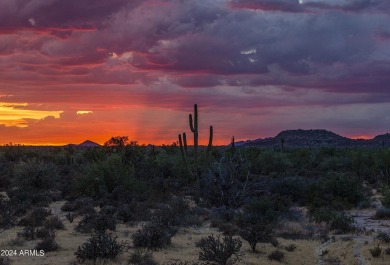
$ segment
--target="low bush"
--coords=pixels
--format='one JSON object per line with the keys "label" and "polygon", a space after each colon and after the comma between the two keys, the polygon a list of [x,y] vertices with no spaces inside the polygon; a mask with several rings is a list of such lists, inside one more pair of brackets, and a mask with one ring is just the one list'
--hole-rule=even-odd
{"label": "low bush", "polygon": [[95,264],[98,259],[105,261],[114,259],[115,257],[129,249],[129,245],[125,242],[117,243],[117,237],[110,234],[103,233],[99,232],[101,233],[96,233],[91,236],[85,243],[78,247],[77,251],[74,253],[78,261],[82,263],[87,260],[92,260]]}
{"label": "low bush", "polygon": [[49,229],[53,229],[62,230],[66,228],[58,216],[51,216],[47,218],[44,223],[44,226]]}
{"label": "low bush", "polygon": [[382,250],[379,246],[379,245],[373,248],[370,248],[369,251],[371,253],[372,257],[379,257],[382,251]]}
{"label": "low bush", "polygon": [[334,215],[330,222],[330,229],[335,231],[339,233],[346,233],[351,232],[355,230],[355,226],[353,225],[354,221],[354,220],[352,217],[348,216],[343,213],[339,213]]}
{"label": "low bush", "polygon": [[91,233],[93,230],[97,232],[103,232],[107,230],[115,231],[116,229],[116,221],[115,217],[107,215],[95,214],[90,214],[83,217],[83,218],[78,224],[75,228],[76,231],[83,233]]}
{"label": "low bush", "polygon": [[158,264],[154,259],[151,252],[139,249],[136,250],[131,254],[129,260],[129,264],[142,265],[158,265]]}
{"label": "low bush", "polygon": [[382,200],[381,200],[383,205],[386,207],[390,207],[390,186],[389,186],[382,188]]}
{"label": "low bush", "polygon": [[93,199],[88,197],[80,197],[82,198],[78,198],[73,201],[68,201],[62,206],[61,210],[65,212],[76,212],[82,215],[87,214],[92,214],[96,212],[94,208],[93,201]]}
{"label": "low bush", "polygon": [[134,233],[132,237],[134,246],[137,247],[141,247],[146,248],[152,250],[160,249],[170,244],[171,243],[171,239],[176,232],[176,231],[173,227],[169,227],[158,222],[155,221],[145,225],[135,233]]}
{"label": "low bush", "polygon": [[277,250],[276,250],[272,252],[267,256],[269,260],[275,260],[280,262],[284,259],[285,255],[284,252]]}
{"label": "low bush", "polygon": [[0,196],[0,229],[8,229],[12,227],[16,224],[17,220],[17,219],[13,205],[11,205],[10,201],[9,201]]}
{"label": "low bush", "polygon": [[35,230],[36,237],[41,239],[50,238],[55,238],[55,231],[52,229],[51,229],[44,227],[40,227]]}
{"label": "low bush", "polygon": [[383,242],[386,243],[390,243],[390,235],[384,232],[380,231],[377,236],[377,240],[378,239]]}
{"label": "low bush", "polygon": [[9,257],[0,257],[0,265],[9,265],[13,262],[12,261]]}
{"label": "low bush", "polygon": [[50,216],[51,215],[51,211],[43,207],[37,207],[39,208],[35,208],[23,218],[23,219],[19,221],[18,225],[23,226],[29,226],[36,227],[41,226],[44,224],[46,217]]}
{"label": "low bush", "polygon": [[47,252],[55,251],[59,249],[59,246],[53,237],[48,237],[44,239],[36,244],[35,249],[39,251],[42,250],[46,253]]}
{"label": "low bush", "polygon": [[118,220],[118,221],[122,221],[124,223],[128,223],[135,220],[136,218],[136,216],[130,204],[125,204],[123,205],[122,205],[117,208],[117,212],[116,216]]}
{"label": "low bush", "polygon": [[292,252],[298,247],[294,244],[289,244],[289,245],[285,247],[285,250],[289,252]]}
{"label": "low bush", "polygon": [[256,224],[248,224],[242,228],[240,229],[240,233],[239,233],[242,238],[248,242],[253,252],[255,252],[257,243],[262,243],[271,242],[273,233],[274,233],[274,226],[269,224],[258,223]]}
{"label": "low bush", "polygon": [[385,249],[385,251],[386,255],[390,255],[390,247],[389,247]]}
{"label": "low bush", "polygon": [[382,208],[377,209],[375,214],[375,218],[378,219],[390,219],[390,208],[380,207]]}
{"label": "low bush", "polygon": [[199,254],[199,260],[203,261],[207,264],[226,265],[229,259],[229,264],[233,264],[241,260],[240,256],[244,255],[240,251],[242,244],[241,239],[234,238],[230,235],[226,235],[221,239],[219,235],[217,236],[212,235],[201,239],[196,245],[202,250]]}
{"label": "low bush", "polygon": [[35,240],[37,236],[36,235],[36,228],[31,226],[27,226],[21,231],[17,233],[17,237],[22,238],[24,238],[26,240]]}
{"label": "low bush", "polygon": [[68,212],[65,216],[70,223],[73,223],[74,218],[74,214],[70,212]]}

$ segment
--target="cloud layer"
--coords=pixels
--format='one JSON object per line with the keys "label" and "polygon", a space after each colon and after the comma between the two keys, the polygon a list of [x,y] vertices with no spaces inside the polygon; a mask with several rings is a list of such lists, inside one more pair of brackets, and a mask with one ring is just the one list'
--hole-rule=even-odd
{"label": "cloud layer", "polygon": [[[40,119],[22,118],[25,127],[20,128],[0,117],[0,142],[61,143],[96,137],[100,141],[116,134],[128,135],[141,142],[170,143],[177,133],[186,130],[187,114],[192,108],[193,103],[198,103],[205,121],[204,128],[213,123],[220,131],[217,141],[224,144],[233,134],[239,139],[269,136],[283,129],[302,128],[325,128],[350,136],[375,134],[387,131],[389,122],[390,46],[390,2],[385,0],[203,0],[136,0],[132,1],[122,0],[5,0],[0,2],[0,105],[17,104],[20,109],[34,111],[52,111],[64,113],[60,117]],[[145,124],[134,120],[150,122],[147,133],[136,133],[133,127]],[[139,116],[129,116],[128,112],[136,109]],[[77,115],[77,111],[89,110],[89,114]],[[75,133],[70,140],[66,137],[73,129]],[[179,119],[183,120],[183,125],[173,123]],[[108,123],[114,131],[106,130]],[[87,122],[93,117],[93,126]],[[153,120],[165,120],[164,124]],[[72,114],[68,120],[65,113]]]}

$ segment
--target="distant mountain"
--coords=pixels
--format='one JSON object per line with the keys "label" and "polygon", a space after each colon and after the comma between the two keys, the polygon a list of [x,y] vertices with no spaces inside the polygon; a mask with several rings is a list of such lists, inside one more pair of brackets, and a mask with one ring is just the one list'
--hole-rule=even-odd
{"label": "distant mountain", "polygon": [[244,141],[237,142],[236,146],[247,146],[270,147],[280,147],[283,140],[284,147],[289,148],[319,147],[358,147],[377,148],[383,146],[390,146],[390,134],[379,135],[372,139],[365,140],[363,139],[351,139],[323,129],[307,130],[284,130],[274,137],[269,137],[269,138]]}
{"label": "distant mountain", "polygon": [[101,146],[101,145],[89,140],[88,140],[84,141],[85,142],[79,144],[78,146],[81,147],[96,147]]}
{"label": "distant mountain", "polygon": [[85,141],[79,144],[68,144],[65,146],[72,147],[97,147],[101,146],[101,145],[92,141],[88,140]]}

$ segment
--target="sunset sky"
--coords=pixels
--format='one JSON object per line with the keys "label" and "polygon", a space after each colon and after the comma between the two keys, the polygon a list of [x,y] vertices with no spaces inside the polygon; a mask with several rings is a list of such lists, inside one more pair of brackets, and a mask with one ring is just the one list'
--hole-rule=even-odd
{"label": "sunset sky", "polygon": [[327,129],[347,137],[370,137],[388,132],[390,128],[390,0],[0,0],[0,144],[16,143],[37,145],[79,143],[88,139],[102,144],[112,136],[123,135],[144,144],[169,144],[177,140],[177,134],[185,131],[189,134],[188,114],[192,112],[194,103],[198,103],[199,111],[201,143],[207,143],[208,125],[214,125],[215,144],[228,144],[233,134],[238,141],[273,136],[284,129]]}

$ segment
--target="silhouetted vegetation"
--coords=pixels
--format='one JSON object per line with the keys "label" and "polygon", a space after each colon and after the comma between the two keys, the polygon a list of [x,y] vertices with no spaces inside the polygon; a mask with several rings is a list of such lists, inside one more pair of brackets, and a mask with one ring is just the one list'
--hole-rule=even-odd
{"label": "silhouetted vegetation", "polygon": [[[125,136],[112,137],[105,146],[89,148],[67,147],[33,147],[9,146],[0,148],[0,191],[5,193],[0,199],[0,232],[16,225],[21,226],[17,237],[24,240],[41,240],[36,249],[56,250],[55,232],[72,222],[77,232],[91,234],[91,238],[74,253],[79,261],[104,259],[111,259],[128,249],[127,243],[116,243],[117,225],[140,225],[136,232],[128,235],[135,248],[159,249],[167,247],[180,228],[201,225],[207,222],[225,235],[220,237],[206,237],[198,244],[201,249],[200,261],[224,265],[229,257],[237,261],[240,257],[241,240],[247,241],[254,252],[259,243],[273,244],[278,226],[294,215],[293,209],[303,207],[313,222],[322,223],[331,233],[348,233],[356,231],[352,218],[346,212],[363,204],[371,208],[371,203],[368,198],[373,190],[381,192],[381,205],[376,206],[376,219],[390,219],[390,204],[389,171],[390,151],[386,148],[371,149],[341,148],[288,148],[288,137],[274,148],[242,147],[236,143],[228,146],[192,146],[185,144],[182,134],[182,146],[178,143],[162,146],[143,146]],[[137,250],[130,259],[141,264],[155,264],[148,252],[142,253]],[[61,208],[61,215],[53,215],[48,206],[59,200],[66,201]],[[283,260],[284,254],[276,253],[270,255],[271,260]],[[295,251],[296,245],[280,247],[290,252]],[[307,235],[314,236],[314,232],[308,230]],[[196,128],[194,119],[192,126]]]}

